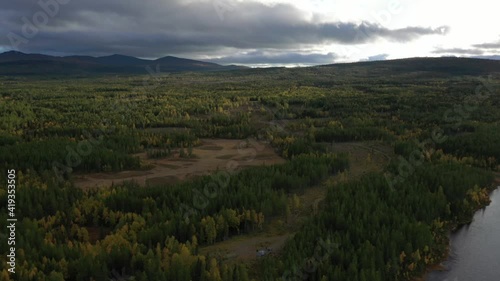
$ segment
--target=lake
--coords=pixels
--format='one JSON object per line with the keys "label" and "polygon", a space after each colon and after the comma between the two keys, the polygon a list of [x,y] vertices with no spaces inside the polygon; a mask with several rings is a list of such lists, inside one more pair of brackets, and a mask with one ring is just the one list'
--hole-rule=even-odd
{"label": "lake", "polygon": [[476,212],[471,223],[462,227],[451,235],[451,249],[449,258],[443,264],[446,269],[445,271],[435,271],[428,274],[426,281],[500,281],[500,189],[496,189],[490,196],[492,201],[490,205],[480,211]]}

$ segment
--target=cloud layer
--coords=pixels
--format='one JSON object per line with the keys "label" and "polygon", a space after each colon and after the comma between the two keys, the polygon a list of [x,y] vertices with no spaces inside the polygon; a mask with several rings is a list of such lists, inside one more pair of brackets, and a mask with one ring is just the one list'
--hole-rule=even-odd
{"label": "cloud layer", "polygon": [[[231,63],[258,62],[268,59],[278,62],[307,63],[320,63],[334,58],[334,54],[300,54],[293,50],[307,51],[315,47],[330,44],[363,44],[382,39],[398,42],[409,42],[422,36],[436,34],[447,34],[447,27],[430,28],[426,27],[406,27],[392,30],[371,22],[326,22],[318,17],[288,4],[268,5],[254,1],[223,2],[219,1],[195,0],[184,1],[176,0],[156,0],[142,1],[120,0],[42,0],[38,1],[17,0],[2,2],[0,33],[0,47],[29,52],[72,54],[103,55],[117,53],[149,58],[154,58],[169,55],[187,55],[213,57],[220,57],[214,61]],[[39,29],[31,39],[26,35],[30,24]],[[270,56],[258,50],[282,51],[281,55]],[[233,54],[246,51],[247,58]],[[42,14],[48,15],[46,22]],[[42,5],[38,3],[49,3],[52,5]]]}
{"label": "cloud layer", "polygon": [[490,42],[477,44],[473,44],[468,48],[437,48],[431,53],[438,54],[452,55],[467,56],[472,56],[478,58],[489,58],[498,59],[498,55],[497,55],[500,51],[500,40],[495,42]]}
{"label": "cloud layer", "polygon": [[498,42],[494,42],[478,44],[472,45],[477,48],[488,49],[500,49],[500,41],[496,41]]}
{"label": "cloud layer", "polygon": [[222,64],[230,64],[265,65],[272,64],[281,65],[293,63],[293,64],[306,65],[312,65],[333,63],[337,57],[334,53],[322,54],[317,53],[303,54],[294,52],[278,53],[270,53],[259,51],[255,51],[236,55],[229,55],[225,57],[208,60],[212,62]]}
{"label": "cloud layer", "polygon": [[468,55],[481,55],[485,52],[479,49],[473,49],[453,48],[439,48],[433,51],[434,54],[449,54]]}

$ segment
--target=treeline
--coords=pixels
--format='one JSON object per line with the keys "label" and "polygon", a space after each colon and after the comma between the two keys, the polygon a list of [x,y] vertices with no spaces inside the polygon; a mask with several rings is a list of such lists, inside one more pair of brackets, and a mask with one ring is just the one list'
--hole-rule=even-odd
{"label": "treeline", "polygon": [[423,132],[419,138],[415,140],[400,140],[395,142],[394,147],[394,153],[401,155],[407,159],[410,159],[412,153],[416,151],[424,153],[437,150],[439,152],[433,154],[433,158],[440,157],[446,154],[455,158],[462,163],[492,170],[499,170],[500,147],[496,144],[500,142],[500,126],[496,124],[465,124],[460,127],[461,132],[451,131],[447,131],[438,137],[439,141],[432,141],[432,134],[428,132]]}
{"label": "treeline", "polygon": [[[226,172],[221,172],[195,180],[166,188],[162,186],[151,186],[145,189],[133,186],[116,187],[114,193],[106,197],[101,208],[114,212],[132,213],[141,214],[146,217],[151,216],[156,218],[151,223],[151,227],[156,229],[160,225],[164,225],[165,229],[154,237],[164,237],[164,235],[173,235],[183,242],[189,239],[196,233],[200,233],[204,227],[200,224],[203,219],[209,220],[222,217],[227,219],[229,211],[240,218],[240,223],[232,227],[218,226],[219,231],[215,236],[221,239],[229,233],[237,233],[241,230],[252,229],[263,222],[259,217],[285,214],[288,200],[288,194],[301,191],[310,186],[318,183],[330,175],[341,171],[347,168],[347,160],[344,156],[326,155],[319,156],[313,155],[301,155],[282,165],[277,165],[251,168],[232,175]],[[207,242],[204,237],[199,237],[199,241]],[[108,221],[106,225],[112,227],[113,223]],[[184,225],[186,218],[189,223]],[[89,219],[94,216],[89,213]]]}
{"label": "treeline", "polygon": [[[168,280],[249,281],[247,265],[224,263],[215,256],[203,256],[198,253],[199,246],[211,244],[239,234],[248,233],[262,228],[267,216],[286,215],[290,196],[318,183],[329,176],[346,169],[348,165],[346,155],[309,155],[303,154],[295,157],[285,164],[250,168],[236,173],[222,172],[172,186],[151,186],[146,188],[130,183],[103,189],[79,190],[67,182],[58,182],[49,171],[38,174],[19,172],[17,195],[20,207],[17,211],[19,237],[16,246],[18,250],[18,265],[16,269],[16,280],[103,280],[120,276],[134,276],[136,280]],[[0,219],[6,219],[6,209],[2,205]],[[6,200],[6,193],[3,189],[0,193],[1,200]],[[9,280],[5,270],[1,273],[5,280]],[[0,250],[5,251],[5,243]],[[0,261],[5,262],[3,256]]]}
{"label": "treeline", "polygon": [[421,165],[405,182],[390,188],[384,175],[376,174],[367,175],[359,180],[331,186],[320,212],[306,224],[302,228],[286,246],[279,258],[269,257],[260,261],[259,270],[262,280],[315,280],[361,281],[410,280],[420,275],[426,267],[440,261],[446,252],[448,230],[453,226],[472,216],[474,211],[488,202],[488,192],[492,178],[490,173],[456,163],[439,162]]}
{"label": "treeline", "polygon": [[56,169],[66,175],[70,171],[82,171],[86,172],[109,171],[119,171],[125,169],[135,169],[140,167],[140,162],[138,158],[129,155],[126,151],[114,150],[101,145],[93,144],[88,141],[80,145],[74,141],[59,138],[12,145],[0,146],[0,161],[2,168],[14,167],[18,170],[26,171],[29,170],[43,171]]}
{"label": "treeline", "polygon": [[500,144],[500,125],[496,124],[483,124],[472,130],[474,131],[451,136],[444,142],[437,147],[441,148],[445,152],[461,157],[469,157],[472,162],[479,166],[490,169],[499,170],[500,168]]}
{"label": "treeline", "polygon": [[58,174],[67,176],[72,172],[107,172],[142,168],[139,158],[131,155],[145,150],[151,158],[168,157],[171,150],[179,148],[191,148],[201,143],[199,139],[189,132],[164,132],[156,133],[150,132],[114,130],[110,131],[104,130],[80,131],[72,132],[73,137],[57,137],[41,138],[27,142],[11,136],[0,137],[0,142],[4,143],[0,148],[0,167],[6,168],[13,167],[21,171],[34,170],[41,172],[48,170],[54,171]]}

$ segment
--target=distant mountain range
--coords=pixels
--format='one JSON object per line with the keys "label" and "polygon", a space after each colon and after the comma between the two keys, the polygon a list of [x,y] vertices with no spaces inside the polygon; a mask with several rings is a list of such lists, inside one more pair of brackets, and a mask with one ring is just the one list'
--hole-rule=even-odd
{"label": "distant mountain range", "polygon": [[225,66],[214,63],[200,61],[169,56],[153,60],[140,59],[135,57],[115,54],[114,55],[98,57],[86,56],[68,56],[62,57],[37,54],[30,54],[14,51],[11,51],[0,54],[0,75],[35,75],[46,74],[50,75],[65,74],[84,74],[115,73],[146,74],[150,72],[156,73],[158,69],[162,72],[205,71],[218,71],[242,69],[247,67],[233,65]]}
{"label": "distant mountain range", "polygon": [[[165,73],[191,71],[218,71],[247,69],[247,67],[234,65],[225,66],[213,63],[169,56],[153,60],[141,59],[135,57],[122,55],[114,55],[98,57],[86,56],[68,56],[62,57],[37,54],[30,54],[14,51],[0,53],[0,75],[87,75],[110,74],[132,74]],[[324,65],[318,67],[331,67],[339,69],[348,69],[352,67],[365,70],[373,74],[394,72],[396,73],[407,72],[445,73],[449,75],[467,75],[486,74],[500,71],[500,61],[498,56],[469,58],[457,57],[425,57],[390,60],[370,61]]]}

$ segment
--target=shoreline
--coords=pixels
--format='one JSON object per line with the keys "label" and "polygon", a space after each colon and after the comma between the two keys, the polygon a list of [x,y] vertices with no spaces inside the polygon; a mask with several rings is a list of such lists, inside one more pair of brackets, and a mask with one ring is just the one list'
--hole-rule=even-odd
{"label": "shoreline", "polygon": [[[457,231],[464,226],[472,223],[474,215],[479,211],[488,207],[491,203],[491,199],[490,197],[493,192],[500,189],[500,178],[495,178],[493,182],[492,188],[488,194],[488,202],[479,208],[474,211],[472,216],[468,222],[463,223],[455,225],[452,225],[451,229],[449,230],[448,237],[449,242],[445,252],[443,260],[442,260],[435,264],[427,266],[425,270],[422,275],[411,279],[413,281],[426,281],[430,272],[437,271],[444,271],[447,269],[443,266],[443,262],[449,259],[450,255],[452,239],[451,241],[451,234]],[[498,175],[494,174],[496,176]]]}
{"label": "shoreline", "polygon": [[449,242],[445,252],[445,258],[439,262],[439,263],[427,266],[423,274],[420,276],[412,279],[412,281],[426,281],[429,274],[430,273],[434,271],[445,271],[446,269],[442,263],[448,259],[450,254],[451,244],[451,240],[450,238],[451,230],[449,234],[448,233]]}

